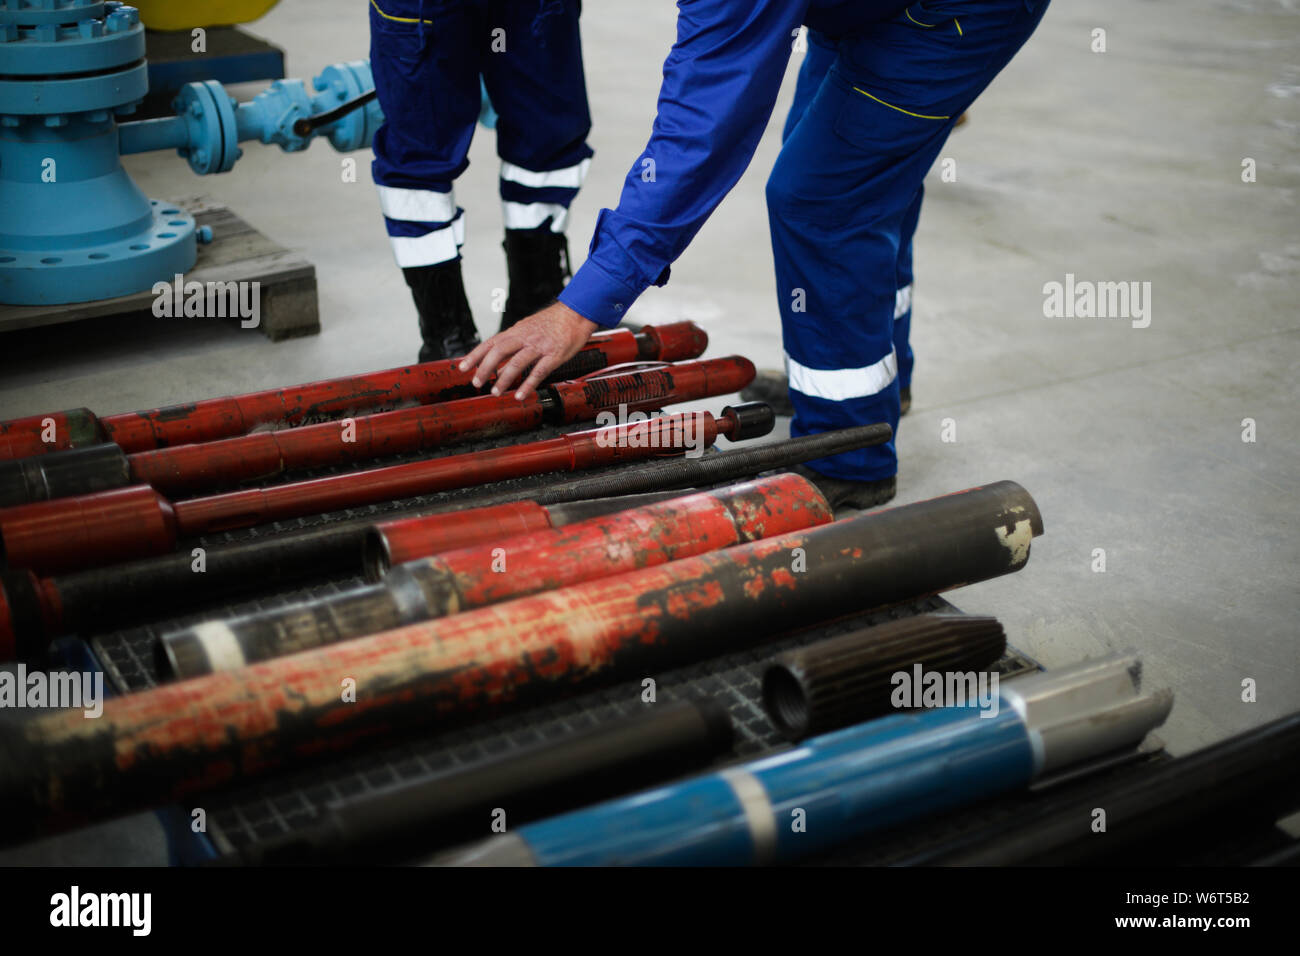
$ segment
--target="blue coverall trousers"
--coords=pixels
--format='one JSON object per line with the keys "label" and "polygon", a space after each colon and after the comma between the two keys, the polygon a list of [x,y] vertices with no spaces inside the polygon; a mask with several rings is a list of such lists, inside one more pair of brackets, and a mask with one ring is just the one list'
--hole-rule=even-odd
{"label": "blue coverall trousers", "polygon": [[[1029,38],[1045,11],[1049,0],[929,0],[917,3],[859,33],[832,40],[811,32],[781,150],[766,189],[790,396],[795,410],[793,436],[882,421],[899,430],[899,388],[911,385],[912,357],[909,339],[911,317],[912,241],[922,203],[923,181],[957,120]],[[874,481],[897,473],[897,448],[894,442],[809,463],[816,470],[831,477]]]}
{"label": "blue coverall trousers", "polygon": [[397,263],[403,268],[433,265],[458,258],[463,238],[463,210],[456,203],[452,183],[468,166],[467,154],[480,112],[480,76],[498,116],[496,127],[503,215],[506,229],[564,231],[569,207],[584,179],[592,152],[585,141],[591,126],[583,69],[579,31],[580,0],[370,0],[371,65],[385,120],[375,135],[373,173]]}

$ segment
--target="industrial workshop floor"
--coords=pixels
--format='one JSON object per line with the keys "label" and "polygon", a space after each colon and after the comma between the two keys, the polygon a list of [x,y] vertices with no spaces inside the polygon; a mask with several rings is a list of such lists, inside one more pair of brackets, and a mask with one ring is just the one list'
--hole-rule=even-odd
{"label": "industrial workshop floor", "polygon": [[[952,593],[959,608],[1000,617],[1012,642],[1050,668],[1123,647],[1142,653],[1148,681],[1176,689],[1176,709],[1161,735],[1175,754],[1186,752],[1300,707],[1296,617],[1300,609],[1300,309],[1300,152],[1300,10],[1281,0],[1097,0],[1086,12],[1058,2],[1021,55],[978,103],[943,153],[957,162],[955,183],[932,174],[917,243],[914,407],[901,428],[899,504],[1007,477],[1036,495],[1048,529],[1023,573]],[[200,194],[223,203],[318,266],[323,334],[277,345],[230,325],[158,318],[145,327],[101,320],[0,337],[0,418],[84,404],[104,414],[413,361],[418,341],[410,299],[389,254],[365,155],[358,155],[359,182],[341,182],[339,157],[324,143],[297,157],[253,144],[232,173],[200,180],[172,155],[130,156],[126,165],[148,195],[173,198]],[[798,61],[795,55],[777,113],[748,173],[674,268],[671,285],[645,294],[630,317],[641,322],[695,319],[712,334],[711,356],[740,352],[769,367],[782,360],[763,194]],[[620,182],[647,138],[661,64],[674,35],[674,5],[607,0],[587,5],[583,27],[597,153],[569,233],[580,259],[599,208],[615,203]],[[366,6],[353,0],[285,0],[251,30],[286,48],[290,75],[310,77],[329,63],[366,55]],[[467,209],[466,278],[482,331],[492,331],[491,295],[504,281],[492,134],[480,130],[457,196]],[[165,859],[157,824],[145,816],[0,855],[0,862],[158,863]],[[1046,319],[1043,286],[1069,274],[1080,280],[1150,282],[1150,325],[1142,329],[1125,319]],[[1257,703],[1241,701],[1245,679],[1257,681]],[[1106,52],[1091,52],[1096,28],[1106,30]],[[1245,159],[1255,160],[1257,182],[1242,182]],[[1243,441],[1244,419],[1254,421],[1255,441]]]}

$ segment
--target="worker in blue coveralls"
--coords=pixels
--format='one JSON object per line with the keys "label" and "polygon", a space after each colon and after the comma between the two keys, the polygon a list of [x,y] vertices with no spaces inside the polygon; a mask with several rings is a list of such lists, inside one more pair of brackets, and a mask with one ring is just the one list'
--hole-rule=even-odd
{"label": "worker in blue coveralls", "polygon": [[458,206],[453,185],[468,166],[467,153],[481,109],[480,77],[498,117],[496,127],[509,288],[501,323],[502,330],[555,300],[569,273],[565,233],[569,207],[583,182],[593,153],[586,142],[590,124],[579,33],[580,0],[370,0],[371,65],[385,120],[374,137],[373,174],[393,251],[416,303],[422,340],[419,361],[463,356],[480,342],[462,280],[460,252],[464,237],[463,209]]}
{"label": "worker in blue coveralls", "polygon": [[[770,115],[800,26],[809,27],[810,51],[802,66],[783,144],[766,188],[794,436],[883,420],[897,431],[902,386],[910,386],[911,355],[906,341],[910,316],[911,240],[920,210],[923,180],[957,120],[1033,33],[1049,0],[730,0],[680,0],[677,40],[665,63],[658,112],[648,144],[626,178],[617,208],[601,211],[588,256],[554,304],[480,345],[465,360],[480,380],[499,369],[498,393],[523,380],[516,394],[524,398],[550,370],[573,354],[596,328],[616,326],[645,287],[666,283],[670,267],[748,166]],[[811,462],[808,473],[837,508],[869,507],[890,500],[895,494],[897,457],[894,442]],[[642,176],[645,160],[653,160],[654,177]]]}

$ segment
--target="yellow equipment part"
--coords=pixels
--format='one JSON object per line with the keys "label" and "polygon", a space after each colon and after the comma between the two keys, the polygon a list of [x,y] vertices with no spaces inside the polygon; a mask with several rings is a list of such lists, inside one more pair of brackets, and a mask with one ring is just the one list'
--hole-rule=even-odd
{"label": "yellow equipment part", "polygon": [[201,27],[227,26],[250,22],[260,17],[277,4],[278,0],[186,0],[182,3],[175,0],[133,0],[131,5],[138,8],[142,21],[148,29],[168,31],[191,29]]}

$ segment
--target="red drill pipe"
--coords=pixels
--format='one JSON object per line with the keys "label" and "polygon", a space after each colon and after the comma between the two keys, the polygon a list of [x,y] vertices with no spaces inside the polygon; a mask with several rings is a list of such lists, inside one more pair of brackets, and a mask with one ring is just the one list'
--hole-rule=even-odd
{"label": "red drill pipe", "polygon": [[774,635],[856,612],[1017,571],[1028,562],[1032,538],[1044,530],[1034,499],[1010,481],[882,511],[363,637],[106,701],[99,719],[86,719],[78,709],[47,711],[25,720],[0,721],[0,838],[14,840],[45,820],[55,823],[190,798],[198,792],[271,771],[291,762],[317,758],[425,723],[449,725],[498,709],[621,678],[643,678],[684,662],[759,644]]}
{"label": "red drill pipe", "polygon": [[440,616],[649,567],[746,542],[829,523],[834,517],[825,499],[808,480],[796,474],[786,473],[715,491],[703,492],[602,518],[446,552],[389,573],[381,562],[375,570],[393,577],[408,570],[414,581],[447,583],[448,588],[425,587],[431,616]]}
{"label": "red drill pipe", "polygon": [[522,536],[497,537],[471,547],[448,551],[394,569],[378,584],[353,588],[306,603],[223,621],[211,621],[163,636],[162,645],[175,676],[184,679],[236,667],[528,595],[603,578],[830,522],[833,515],[824,498],[806,478],[786,473],[722,489],[698,493]]}
{"label": "red drill pipe", "polygon": [[575,471],[657,456],[704,451],[721,434],[734,441],[768,434],[774,422],[770,407],[758,402],[725,408],[718,418],[707,412],[668,415],[634,423],[577,432],[542,441],[296,482],[263,489],[251,489],[174,503],[145,485],[0,510],[0,548],[9,566],[47,575],[170,551],[179,538],[554,471]]}
{"label": "red drill pipe", "polygon": [[[390,409],[475,395],[472,372],[460,372],[458,359],[449,359],[318,382],[99,418],[84,408],[0,422],[0,458],[24,457],[102,442],[113,442],[127,452],[210,441],[245,434],[263,426],[289,427],[349,416],[361,411]],[[699,357],[707,346],[707,334],[692,322],[680,322],[657,327],[648,326],[635,333],[622,329],[594,334],[580,352],[551,375],[551,381],[569,378],[602,368],[640,359],[672,361]]]}
{"label": "red drill pipe", "polygon": [[[256,580],[259,590],[274,590],[309,578],[364,571],[369,528],[407,524],[408,519],[398,519],[375,527],[354,519],[308,533],[309,539],[291,535],[207,551],[205,573],[196,576],[191,554],[178,553],[55,577],[39,577],[24,569],[0,570],[0,662],[38,660],[51,640],[63,634],[106,629],[130,621],[136,622],[192,607],[194,603],[220,595],[230,596],[228,571],[235,570],[235,579]],[[545,506],[529,501],[438,514],[442,522],[420,530],[418,537],[425,547],[412,559],[549,527],[558,527],[684,495],[678,490],[579,500]],[[368,560],[378,569],[381,552]]]}
{"label": "red drill pipe", "polygon": [[491,540],[498,540],[552,528],[549,509],[532,501],[519,501],[463,511],[401,519],[376,524],[374,536],[367,538],[366,547],[367,577],[376,581],[384,568],[419,559],[443,551],[460,549]]}
{"label": "red drill pipe", "polygon": [[[462,511],[405,518],[377,523],[366,531],[362,561],[366,578],[374,583],[384,578],[390,568],[490,542],[528,538],[577,522],[595,527],[603,520],[617,525],[622,516],[608,519],[599,514],[587,516],[604,502],[585,502],[544,506],[532,501],[520,501]],[[741,494],[750,484],[732,485],[718,494],[735,495],[735,507],[741,511],[736,523],[746,528],[768,509],[783,515],[789,510],[820,508],[824,501],[815,488],[791,472],[757,480],[753,485],[772,499],[759,507]],[[648,504],[637,507],[635,512],[626,506],[619,511],[629,515],[643,512],[658,516],[666,505]],[[670,506],[684,508],[698,497],[684,498],[677,491]],[[569,554],[558,554],[556,560],[561,567],[570,563]],[[769,530],[750,538],[769,536],[778,532]],[[813,519],[810,525],[824,522]]]}
{"label": "red drill pipe", "polygon": [[525,431],[545,423],[560,424],[593,420],[601,413],[622,408],[641,411],[739,391],[752,381],[756,370],[748,359],[736,356],[638,371],[608,372],[596,379],[545,386],[525,400],[487,395],[386,412],[361,417],[128,454],[111,444],[58,452],[15,461],[0,461],[0,508],[144,483],[169,496],[187,496],[273,477],[289,471],[361,461],[439,447],[446,444]]}

